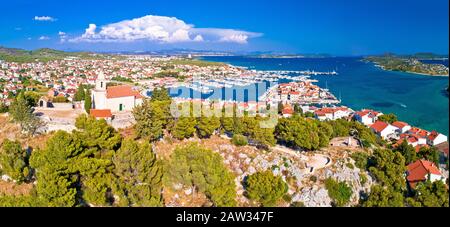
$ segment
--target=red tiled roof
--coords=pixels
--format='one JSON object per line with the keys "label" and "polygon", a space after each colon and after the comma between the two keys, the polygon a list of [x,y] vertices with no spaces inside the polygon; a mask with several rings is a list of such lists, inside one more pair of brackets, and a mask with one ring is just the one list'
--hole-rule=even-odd
{"label": "red tiled roof", "polygon": [[116,86],[107,88],[107,98],[116,98],[133,96],[136,98],[142,98],[142,97],[138,91],[134,90],[133,89],[132,87],[127,85],[122,85],[124,86]]}
{"label": "red tiled roof", "polygon": [[109,109],[99,110],[101,109],[91,109],[90,111],[90,115],[97,118],[111,118],[112,116],[111,110]]}
{"label": "red tiled roof", "polygon": [[374,131],[379,133],[380,132],[381,132],[386,128],[388,127],[388,124],[384,122],[380,121],[378,121],[374,123],[371,127]]}
{"label": "red tiled roof", "polygon": [[427,180],[428,174],[442,175],[441,174],[441,173],[434,163],[429,161],[423,160],[419,160],[407,166],[408,174],[407,179],[413,187],[418,182]]}
{"label": "red tiled roof", "polygon": [[408,124],[404,122],[399,121],[395,121],[397,122],[392,123],[392,125],[400,129],[404,128],[404,127],[408,126]]}
{"label": "red tiled roof", "polygon": [[439,134],[438,132],[434,131],[432,131],[428,137],[429,140],[434,141],[437,137]]}
{"label": "red tiled roof", "polygon": [[361,111],[356,112],[356,115],[360,115],[358,116],[362,117],[370,114],[372,116],[368,116],[372,118],[377,116],[380,113],[372,110],[363,110]]}
{"label": "red tiled roof", "polygon": [[290,114],[290,115],[294,114],[295,111],[294,110],[290,105],[286,105],[283,109],[283,114]]}

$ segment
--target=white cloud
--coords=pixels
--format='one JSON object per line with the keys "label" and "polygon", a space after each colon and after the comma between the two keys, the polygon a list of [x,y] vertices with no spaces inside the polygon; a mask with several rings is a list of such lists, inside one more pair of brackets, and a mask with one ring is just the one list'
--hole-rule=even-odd
{"label": "white cloud", "polygon": [[43,41],[44,40],[50,40],[50,37],[46,36],[43,36],[39,37],[39,40]]}
{"label": "white cloud", "polygon": [[52,22],[57,20],[58,19],[48,16],[35,16],[33,20],[38,21],[50,21]]}
{"label": "white cloud", "polygon": [[258,33],[230,29],[208,28],[195,28],[194,26],[174,17],[157,16],[149,15],[143,17],[130,20],[126,20],[115,23],[101,26],[99,30],[96,24],[90,24],[85,33],[78,37],[68,40],[72,42],[131,42],[143,40],[148,41],[152,41],[162,43],[201,42],[230,42],[242,44],[247,43],[248,39],[262,36]]}
{"label": "white cloud", "polygon": [[61,31],[59,31],[58,34],[61,42],[66,42],[66,41],[68,37],[66,33]]}
{"label": "white cloud", "polygon": [[205,41],[204,40],[202,35],[197,35],[194,39],[194,41],[199,42]]}

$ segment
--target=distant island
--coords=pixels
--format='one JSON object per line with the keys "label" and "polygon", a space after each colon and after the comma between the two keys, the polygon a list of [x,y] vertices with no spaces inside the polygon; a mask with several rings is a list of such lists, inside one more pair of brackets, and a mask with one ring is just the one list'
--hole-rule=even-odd
{"label": "distant island", "polygon": [[60,60],[68,58],[93,59],[91,60],[98,59],[105,59],[113,57],[119,57],[115,55],[100,54],[88,52],[68,52],[46,48],[43,48],[29,51],[29,50],[20,49],[16,48],[9,48],[0,46],[0,60],[8,62],[26,63],[35,62],[46,62],[56,60]]}
{"label": "distant island", "polygon": [[327,54],[258,54],[256,55],[248,55],[245,57],[260,58],[284,58],[288,59],[295,58],[325,58],[332,57],[331,55]]}
{"label": "distant island", "polygon": [[448,57],[441,55],[437,55],[429,53],[420,53],[415,55],[403,56],[390,54],[386,54],[382,56],[371,56],[364,58],[364,62],[373,62],[379,67],[385,70],[406,72],[424,75],[435,76],[449,76],[449,69],[447,66],[440,64],[429,64],[421,62],[420,60],[428,60],[445,59]]}

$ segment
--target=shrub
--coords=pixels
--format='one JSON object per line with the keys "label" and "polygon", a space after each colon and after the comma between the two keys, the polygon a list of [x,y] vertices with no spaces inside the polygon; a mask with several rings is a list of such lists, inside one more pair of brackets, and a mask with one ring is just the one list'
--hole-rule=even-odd
{"label": "shrub", "polygon": [[345,165],[349,168],[353,170],[354,169],[354,165],[352,163],[348,163]]}
{"label": "shrub", "polygon": [[355,162],[356,167],[360,168],[358,169],[363,169],[363,170],[367,169],[368,165],[369,154],[362,152],[356,152],[358,153],[353,153],[351,156]]}
{"label": "shrub", "polygon": [[263,172],[258,172],[254,174],[249,176],[244,184],[246,190],[246,194],[249,199],[259,202],[262,206],[266,207],[275,206],[278,201],[285,196],[288,190],[288,186],[283,180],[280,176],[274,176],[271,171],[267,171]]}
{"label": "shrub", "polygon": [[348,186],[346,182],[338,182],[331,178],[328,178],[325,182],[325,186],[328,191],[328,194],[333,201],[334,205],[339,207],[344,206],[349,202],[351,197],[353,193],[351,188]]}
{"label": "shrub", "polygon": [[244,146],[248,145],[248,141],[247,137],[246,137],[242,135],[237,134],[235,135],[234,135],[232,139],[232,143],[237,146]]}
{"label": "shrub", "polygon": [[294,202],[289,206],[292,207],[305,207],[304,203],[302,202]]}
{"label": "shrub", "polygon": [[360,181],[361,185],[365,185],[367,183],[367,179],[368,180],[366,175],[362,173],[359,174],[360,177]]}

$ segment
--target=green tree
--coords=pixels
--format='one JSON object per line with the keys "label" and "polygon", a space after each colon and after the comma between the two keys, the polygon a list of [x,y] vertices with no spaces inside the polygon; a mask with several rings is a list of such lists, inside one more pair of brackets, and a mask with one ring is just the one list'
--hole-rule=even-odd
{"label": "green tree", "polygon": [[178,184],[178,183],[191,188],[193,197],[198,191],[203,193],[213,202],[214,206],[221,207],[231,207],[236,206],[236,188],[233,175],[223,164],[223,160],[221,156],[208,149],[203,148],[196,144],[190,144],[184,147],[180,147],[176,148],[169,161],[166,168],[165,177],[167,184]]}
{"label": "green tree", "polygon": [[32,168],[36,169],[37,186],[36,187],[38,197],[50,206],[57,206],[55,207],[67,206],[71,207],[76,205],[77,201],[76,194],[77,196],[78,191],[76,186],[79,178],[75,170],[69,169],[70,161],[83,152],[82,141],[74,137],[67,132],[59,131],[46,142],[46,149],[33,152],[30,158],[30,164]]}
{"label": "green tree", "polygon": [[36,134],[37,130],[44,125],[44,124],[38,117],[34,115],[34,111],[25,97],[24,93],[20,93],[16,98],[14,102],[9,106],[9,112],[14,122],[20,124],[22,131],[32,136]]}
{"label": "green tree", "polygon": [[153,90],[152,95],[152,100],[155,101],[171,101],[171,98],[168,90],[164,87],[160,88],[157,88]]}
{"label": "green tree", "polygon": [[9,112],[9,108],[2,100],[0,103],[0,113],[5,113]]}
{"label": "green tree", "polygon": [[357,167],[362,170],[366,170],[368,167],[369,155],[367,153],[363,152],[356,152],[351,155],[352,158],[355,162],[356,167]]}
{"label": "green tree", "polygon": [[247,197],[260,203],[261,205],[266,207],[275,206],[278,201],[287,193],[288,186],[283,180],[280,176],[274,176],[271,171],[266,171],[264,172],[258,172],[252,175],[248,176],[245,182],[245,188],[247,193]]}
{"label": "green tree", "polygon": [[84,105],[85,111],[89,114],[92,107],[92,99],[90,90],[88,89],[86,92],[85,97],[85,101]]}
{"label": "green tree", "polygon": [[268,146],[272,146],[276,144],[276,140],[274,134],[274,129],[272,128],[266,128],[262,127],[262,122],[266,120],[268,120],[268,118],[262,118],[258,116],[254,117],[244,116],[242,119],[242,124],[243,128],[242,130],[244,135],[249,137],[250,138],[255,142],[256,142],[261,145]]}
{"label": "green tree", "polygon": [[85,100],[86,96],[85,88],[83,84],[80,84],[77,90],[77,91],[74,96],[74,101],[80,101]]}
{"label": "green tree", "polygon": [[368,197],[364,202],[363,200],[363,206],[366,207],[403,207],[404,205],[404,198],[402,193],[395,190],[391,187],[384,187],[380,185],[376,185],[372,186],[371,191]]}
{"label": "green tree", "polygon": [[91,155],[93,154],[97,155],[96,157],[104,156],[107,157],[112,157],[113,154],[120,146],[122,139],[121,135],[112,127],[104,120],[97,120],[93,117],[89,117],[86,115],[82,115],[76,119],[76,126],[78,131],[73,132],[75,136],[83,141],[83,145],[88,148],[87,155]]}
{"label": "green tree", "polygon": [[338,182],[331,178],[328,178],[325,182],[325,186],[328,192],[328,194],[333,201],[334,205],[340,207],[345,206],[350,200],[353,193],[352,189],[348,186],[346,182]]}
{"label": "green tree", "polygon": [[162,197],[161,193],[162,189],[162,168],[161,164],[157,159],[155,154],[152,150],[150,144],[147,142],[140,144],[132,140],[125,140],[113,159],[115,167],[115,173],[118,177],[120,191],[123,191],[124,198],[122,199],[126,201],[126,206],[143,206],[150,207],[162,205]]}
{"label": "green tree", "polygon": [[417,183],[415,190],[413,198],[408,198],[407,201],[411,206],[422,207],[449,207],[449,194],[448,189],[445,184],[441,181],[429,182],[431,181],[420,182],[418,185]]}
{"label": "green tree", "polygon": [[406,185],[404,177],[404,173],[406,172],[405,162],[405,158],[398,152],[394,152],[390,150],[386,149],[376,149],[371,160],[372,164],[369,170],[375,177],[378,183],[385,187],[392,187],[396,191],[402,192],[406,189]]}
{"label": "green tree", "polygon": [[50,207],[72,207],[76,205],[77,201],[76,197],[77,193],[76,185],[78,180],[76,175],[72,175],[68,173],[67,169],[54,167],[50,167],[48,164],[44,167],[39,169],[36,176],[38,180],[36,188],[40,199],[41,199]]}
{"label": "green tree", "polygon": [[[306,119],[302,117],[296,115],[292,117],[280,119],[275,129],[275,133],[277,140],[283,142],[290,146],[307,150],[315,150],[319,148],[326,143],[331,138],[326,138],[330,132],[328,131],[330,128],[326,126],[321,130],[324,130],[320,132],[317,121],[312,119]],[[321,142],[321,137],[325,137],[322,140],[322,145]]]}
{"label": "green tree", "polygon": [[326,122],[318,122],[318,129],[319,143],[319,147],[328,147],[330,143],[330,139],[332,138],[333,133],[333,129],[331,125]]}
{"label": "green tree", "polygon": [[398,121],[398,117],[395,114],[391,113],[390,114],[386,114],[378,117],[378,120],[381,121],[391,124],[397,121]]}
{"label": "green tree", "polygon": [[24,92],[24,97],[27,101],[28,105],[32,107],[36,106],[41,96],[39,93],[32,91],[28,91]]}
{"label": "green tree", "polygon": [[199,137],[203,138],[207,138],[211,137],[216,130],[219,129],[220,125],[221,125],[220,120],[220,119],[214,116],[210,117],[201,116],[198,120],[197,130]]}
{"label": "green tree", "polygon": [[195,125],[196,127],[196,122],[195,118],[191,117],[180,117],[176,122],[172,130],[172,134],[175,138],[180,140],[189,138],[193,137],[196,130]]}
{"label": "green tree", "polygon": [[37,197],[32,195],[22,196],[6,196],[0,195],[0,207],[44,207],[48,205],[43,201]]}
{"label": "green tree", "polygon": [[296,114],[301,115],[303,114],[303,110],[300,105],[296,103],[295,105],[294,103],[294,110]]}
{"label": "green tree", "polygon": [[421,147],[417,155],[418,157],[418,159],[424,159],[432,162],[436,164],[436,166],[439,166],[440,154],[439,150],[435,147]]}
{"label": "green tree", "polygon": [[408,144],[406,140],[404,140],[401,144],[394,149],[395,152],[399,152],[405,159],[405,163],[408,164],[412,163],[418,160],[417,154],[415,148]]}
{"label": "green tree", "polygon": [[244,146],[248,145],[248,141],[247,137],[244,136],[239,134],[234,134],[236,135],[233,135],[232,139],[232,143],[237,146]]}
{"label": "green tree", "polygon": [[278,113],[281,114],[283,113],[284,108],[284,104],[281,102],[279,102],[278,105],[277,109],[278,107]]}
{"label": "green tree", "polygon": [[114,167],[112,158],[121,143],[121,138],[119,134],[103,120],[98,121],[94,118],[84,115],[76,119],[77,130],[70,134],[70,133],[59,131],[47,141],[46,148],[41,151],[34,152],[31,157],[30,162],[31,166],[36,169],[37,175],[37,195],[49,204],[49,206],[83,206],[87,205],[102,206],[108,206],[112,204],[114,200],[112,192],[115,187],[115,178],[113,174]]}
{"label": "green tree", "polygon": [[29,156],[26,150],[22,149],[20,142],[16,141],[11,141],[7,139],[3,143],[1,147],[0,154],[0,166],[2,171],[13,179],[20,183],[25,181],[29,178],[31,174],[28,161]]}
{"label": "green tree", "polygon": [[173,120],[171,116],[170,110],[171,100],[162,101],[155,99],[150,100],[145,100],[143,104],[139,106],[134,108],[133,113],[137,123],[134,126],[139,137],[149,139],[150,141],[154,141],[159,139],[163,137],[164,131]]}

